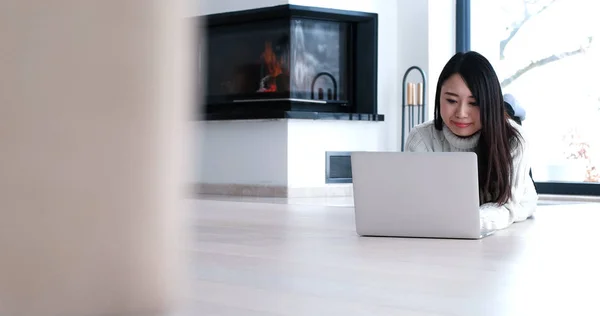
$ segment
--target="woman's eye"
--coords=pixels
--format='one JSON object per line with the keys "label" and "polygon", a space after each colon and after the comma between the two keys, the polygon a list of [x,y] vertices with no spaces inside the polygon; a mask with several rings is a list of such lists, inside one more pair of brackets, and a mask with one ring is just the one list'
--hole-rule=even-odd
{"label": "woman's eye", "polygon": [[468,103],[472,106],[478,106],[478,104],[476,103]]}
{"label": "woman's eye", "polygon": [[452,104],[456,103],[456,101],[451,99],[447,99],[447,102]]}

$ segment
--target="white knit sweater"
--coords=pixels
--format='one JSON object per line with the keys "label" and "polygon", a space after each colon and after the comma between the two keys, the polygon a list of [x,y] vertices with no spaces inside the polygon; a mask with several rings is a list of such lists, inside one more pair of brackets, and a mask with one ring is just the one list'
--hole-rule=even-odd
{"label": "white knit sweater", "polygon": [[[536,208],[538,196],[533,183],[529,175],[530,163],[529,145],[526,136],[521,126],[511,121],[512,125],[521,133],[522,138],[521,142],[522,146],[516,146],[512,151],[513,160],[512,197],[506,204],[487,203],[480,206],[481,224],[482,230],[491,231],[503,229],[508,227],[515,222],[523,221],[533,215]],[[474,151],[479,139],[479,133],[467,138],[458,137],[454,134],[444,125],[442,131],[435,129],[434,122],[430,121],[416,126],[412,129],[407,138],[404,151],[413,152],[447,152]]]}

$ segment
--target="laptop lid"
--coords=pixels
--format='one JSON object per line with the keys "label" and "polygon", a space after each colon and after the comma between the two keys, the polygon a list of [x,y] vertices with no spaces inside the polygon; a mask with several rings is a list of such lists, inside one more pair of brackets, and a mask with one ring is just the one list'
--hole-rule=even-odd
{"label": "laptop lid", "polygon": [[477,159],[476,154],[471,152],[352,152],[351,160],[355,209],[356,230],[359,235],[368,236],[450,238],[481,238],[479,207]]}

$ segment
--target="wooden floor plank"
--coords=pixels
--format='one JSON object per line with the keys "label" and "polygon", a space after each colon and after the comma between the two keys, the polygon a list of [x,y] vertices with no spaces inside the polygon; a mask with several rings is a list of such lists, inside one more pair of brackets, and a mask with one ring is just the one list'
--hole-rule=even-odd
{"label": "wooden floor plank", "polygon": [[600,262],[597,227],[600,222],[600,204],[541,205],[535,218],[518,224],[480,241],[394,238],[361,238],[355,234],[353,207],[338,206],[234,201],[198,200],[193,202],[190,218],[193,240],[190,252],[194,309],[203,315],[459,315],[531,315],[551,312],[584,315],[599,315],[600,309],[596,304],[600,279]]}

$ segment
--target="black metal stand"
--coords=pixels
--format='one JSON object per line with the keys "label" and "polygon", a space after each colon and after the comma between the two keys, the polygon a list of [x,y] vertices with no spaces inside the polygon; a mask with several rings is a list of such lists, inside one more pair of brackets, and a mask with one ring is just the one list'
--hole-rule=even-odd
{"label": "black metal stand", "polygon": [[[408,134],[416,125],[423,123],[425,119],[426,97],[426,76],[422,69],[416,66],[411,66],[404,74],[402,85],[403,92],[402,93],[402,120],[401,143],[401,151],[404,151],[405,141]],[[406,89],[407,91],[407,84],[406,80],[408,75],[412,70],[417,70],[421,74],[422,80],[422,94],[420,99],[423,102],[415,102],[411,104],[413,100],[407,100]]]}

